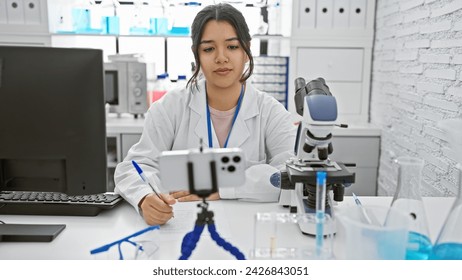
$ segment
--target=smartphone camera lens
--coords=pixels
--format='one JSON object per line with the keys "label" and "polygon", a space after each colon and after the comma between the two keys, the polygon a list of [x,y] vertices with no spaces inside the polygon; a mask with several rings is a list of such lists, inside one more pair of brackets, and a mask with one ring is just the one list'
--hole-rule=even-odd
{"label": "smartphone camera lens", "polygon": [[239,156],[235,156],[234,155],[233,160],[235,163],[239,163],[241,161],[241,157]]}
{"label": "smartphone camera lens", "polygon": [[235,166],[231,165],[228,167],[228,171],[230,172],[234,172],[236,170]]}
{"label": "smartphone camera lens", "polygon": [[229,157],[225,156],[223,157],[222,158],[222,162],[224,163],[228,163],[230,161]]}

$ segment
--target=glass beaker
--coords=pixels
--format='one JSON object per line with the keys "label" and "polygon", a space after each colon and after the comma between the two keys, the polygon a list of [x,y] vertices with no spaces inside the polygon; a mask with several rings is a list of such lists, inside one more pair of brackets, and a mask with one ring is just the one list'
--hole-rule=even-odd
{"label": "glass beaker", "polygon": [[459,173],[459,187],[457,196],[438,236],[429,259],[442,260],[462,260],[462,165],[462,119],[448,119],[450,120],[445,120],[439,123],[439,126],[443,129],[447,136],[447,139],[452,149],[455,153],[456,159],[459,163],[456,167]]}
{"label": "glass beaker", "polygon": [[[328,234],[324,237],[324,241],[320,249],[316,246],[313,237],[302,233],[299,229],[310,227],[314,228],[316,225],[316,217],[314,213],[297,214],[287,213],[263,212],[259,212],[255,214],[254,235],[254,245],[250,252],[250,258],[257,260],[272,260],[281,259],[286,260],[321,259],[325,260],[333,258],[333,234]],[[330,227],[334,226],[333,219],[332,221],[330,215],[325,216],[326,221],[325,226]],[[325,232],[333,232],[332,228],[326,228]]]}
{"label": "glass beaker", "polygon": [[398,182],[396,192],[395,192],[391,207],[393,209],[397,209],[408,214],[412,219],[409,229],[408,243],[406,251],[406,259],[411,260],[423,260],[428,258],[432,248],[432,243],[429,234],[429,230],[426,216],[420,191],[420,186],[422,170],[424,165],[424,161],[418,158],[406,156],[397,158],[395,162],[398,164]]}

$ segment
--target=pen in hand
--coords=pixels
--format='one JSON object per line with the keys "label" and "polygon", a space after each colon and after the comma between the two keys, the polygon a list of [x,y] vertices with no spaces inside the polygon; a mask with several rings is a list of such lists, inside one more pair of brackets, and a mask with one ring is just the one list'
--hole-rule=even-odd
{"label": "pen in hand", "polygon": [[143,171],[139,165],[133,160],[132,159],[132,163],[136,170],[139,175],[143,181],[144,182],[150,187],[160,200],[162,200],[166,205],[170,205],[160,196],[160,191],[152,184],[150,182],[146,176],[144,175]]}

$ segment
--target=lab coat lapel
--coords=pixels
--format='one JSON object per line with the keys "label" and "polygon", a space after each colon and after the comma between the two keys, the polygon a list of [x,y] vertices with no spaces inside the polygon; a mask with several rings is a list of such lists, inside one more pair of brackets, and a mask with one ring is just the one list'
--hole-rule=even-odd
{"label": "lab coat lapel", "polygon": [[231,134],[229,139],[228,146],[229,148],[236,147],[241,147],[242,144],[250,138],[251,134],[250,129],[247,125],[246,121],[258,115],[258,107],[257,102],[256,93],[253,87],[247,84],[246,88],[239,113],[237,118],[233,126]]}
{"label": "lab coat lapel", "polygon": [[[190,128],[194,128],[194,133],[197,137],[197,139],[189,139],[189,142],[192,140],[197,143],[190,143],[196,148],[199,144],[198,139],[202,138],[206,147],[208,147],[208,143],[207,120],[206,113],[205,86],[205,82],[206,81],[202,80],[198,82],[199,90],[194,88],[189,106],[191,110]],[[213,143],[218,143],[215,139]],[[212,132],[214,136],[214,131],[212,131]],[[216,138],[216,136],[213,137]]]}

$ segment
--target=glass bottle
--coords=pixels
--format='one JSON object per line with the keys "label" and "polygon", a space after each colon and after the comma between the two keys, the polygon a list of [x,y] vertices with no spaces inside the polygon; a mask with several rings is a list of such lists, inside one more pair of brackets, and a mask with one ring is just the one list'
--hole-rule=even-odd
{"label": "glass bottle", "polygon": [[392,203],[391,208],[397,209],[405,213],[408,213],[412,220],[409,229],[408,245],[406,251],[406,259],[415,260],[427,259],[432,249],[432,243],[429,237],[429,230],[420,190],[422,170],[425,162],[421,159],[413,157],[400,157],[395,160],[398,165],[398,184]]}
{"label": "glass bottle", "polygon": [[430,259],[445,260],[462,260],[462,119],[451,119],[440,122],[440,126],[444,131],[447,136],[447,139],[452,149],[455,153],[456,159],[458,162],[457,167],[459,174],[459,190],[455,201],[446,219],[434,245]]}

